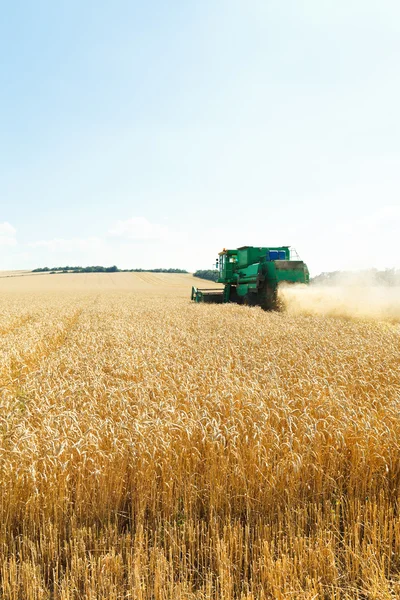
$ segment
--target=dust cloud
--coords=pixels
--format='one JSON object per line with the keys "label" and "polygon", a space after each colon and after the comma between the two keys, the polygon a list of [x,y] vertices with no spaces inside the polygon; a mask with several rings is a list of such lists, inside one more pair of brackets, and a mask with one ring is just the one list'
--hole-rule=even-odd
{"label": "dust cloud", "polygon": [[326,281],[314,283],[307,285],[281,285],[278,294],[280,302],[289,314],[315,315],[390,322],[395,323],[400,323],[400,279],[399,272],[393,272],[385,282],[375,276],[373,272],[349,273],[340,273]]}

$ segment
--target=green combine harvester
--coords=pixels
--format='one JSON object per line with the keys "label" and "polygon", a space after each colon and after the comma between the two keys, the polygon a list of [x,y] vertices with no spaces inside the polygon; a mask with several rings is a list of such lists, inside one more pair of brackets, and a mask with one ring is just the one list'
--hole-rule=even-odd
{"label": "green combine harvester", "polygon": [[309,283],[309,272],[305,263],[297,258],[292,260],[289,246],[273,247],[259,247],[246,246],[233,250],[224,249],[220,254],[215,264],[219,272],[218,283],[224,284],[224,289],[200,289],[192,287],[191,299],[195,302],[218,303],[226,303],[231,302],[253,306],[260,306],[266,310],[274,310],[278,308],[277,293],[279,284],[283,282],[288,283]]}

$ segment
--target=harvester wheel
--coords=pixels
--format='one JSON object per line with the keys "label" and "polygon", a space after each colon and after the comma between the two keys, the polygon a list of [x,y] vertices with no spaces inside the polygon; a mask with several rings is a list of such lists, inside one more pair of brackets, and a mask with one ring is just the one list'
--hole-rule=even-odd
{"label": "harvester wheel", "polygon": [[249,292],[243,298],[243,304],[247,306],[255,306],[258,304],[257,299],[257,295],[253,293]]}
{"label": "harvester wheel", "polygon": [[277,294],[275,289],[270,286],[265,282],[259,292],[259,304],[263,310],[277,310],[278,306],[277,305]]}

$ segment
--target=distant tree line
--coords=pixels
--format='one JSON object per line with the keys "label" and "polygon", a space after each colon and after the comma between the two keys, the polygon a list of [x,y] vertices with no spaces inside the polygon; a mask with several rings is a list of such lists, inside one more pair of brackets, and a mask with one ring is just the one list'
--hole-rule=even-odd
{"label": "distant tree line", "polygon": [[167,269],[163,268],[149,269],[145,269],[139,268],[141,269],[136,269],[124,270],[124,272],[142,272],[163,273],[174,273],[187,274],[188,272],[187,270],[176,268],[169,268]]}
{"label": "distant tree line", "polygon": [[217,270],[197,270],[194,274],[194,276],[199,278],[216,282],[218,279],[219,275],[219,271]]}
{"label": "distant tree line", "polygon": [[67,273],[71,272],[78,273],[103,272],[116,272],[120,271],[116,265],[110,267],[96,266],[80,267],[82,266],[75,266],[55,267],[51,268],[47,267],[39,268],[34,269],[32,272],[54,272],[52,273],[61,272]]}
{"label": "distant tree line", "polygon": [[96,266],[80,267],[82,266],[69,266],[48,268],[50,267],[37,268],[31,271],[37,273],[41,272],[58,273],[99,273],[103,272],[107,273],[118,272],[141,272],[164,273],[187,273],[187,271],[182,269],[174,268],[164,269],[166,268],[148,269],[120,269],[114,265],[110,267]]}

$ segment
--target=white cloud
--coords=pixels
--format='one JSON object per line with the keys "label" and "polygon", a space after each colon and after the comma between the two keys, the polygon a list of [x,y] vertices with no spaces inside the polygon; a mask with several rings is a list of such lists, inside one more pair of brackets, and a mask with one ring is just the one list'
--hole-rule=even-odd
{"label": "white cloud", "polygon": [[16,246],[17,242],[15,238],[16,237],[1,236],[0,234],[0,246]]}
{"label": "white cloud", "polygon": [[167,227],[159,224],[152,223],[143,217],[134,217],[125,221],[121,220],[118,220],[109,232],[109,235],[131,240],[144,241],[165,241],[170,239],[171,235]]}
{"label": "white cloud", "polygon": [[15,236],[16,232],[16,230],[11,224],[7,222],[2,222],[4,223],[0,223],[0,235],[5,236]]}
{"label": "white cloud", "polygon": [[32,248],[43,248],[52,252],[70,252],[87,250],[101,247],[103,243],[101,239],[102,238],[94,237],[84,239],[76,238],[69,239],[57,238],[50,240],[42,240],[31,243],[27,245]]}
{"label": "white cloud", "polygon": [[6,222],[2,222],[0,225],[0,245],[7,246],[14,246],[17,244],[16,235],[16,230],[10,223]]}

